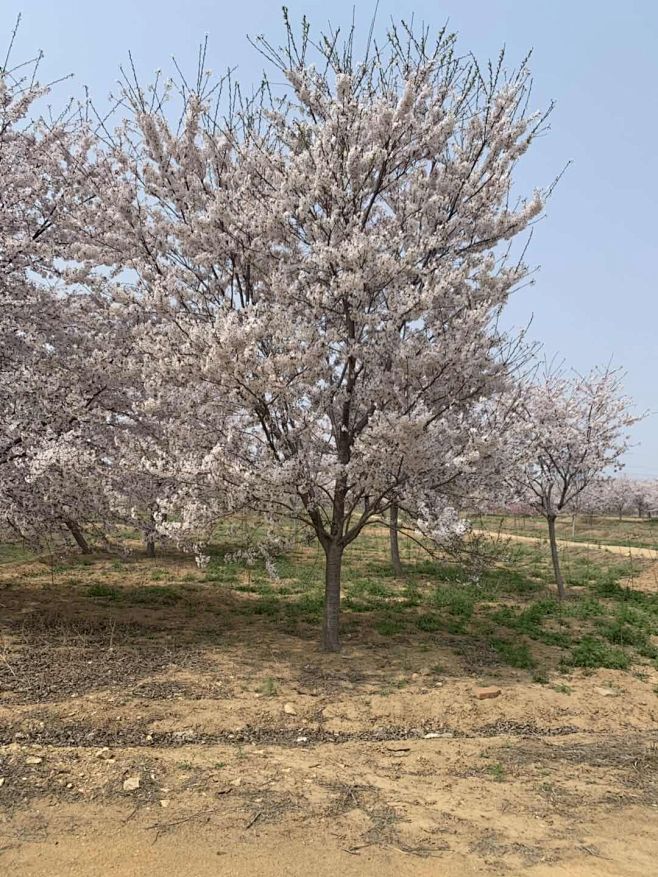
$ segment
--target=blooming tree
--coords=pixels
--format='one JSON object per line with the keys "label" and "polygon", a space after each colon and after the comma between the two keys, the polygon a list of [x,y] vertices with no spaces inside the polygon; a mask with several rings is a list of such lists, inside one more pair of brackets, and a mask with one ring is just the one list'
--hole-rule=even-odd
{"label": "blooming tree", "polygon": [[312,529],[325,552],[324,648],[338,650],[341,565],[345,549],[397,500],[420,512],[428,531],[445,528],[445,509],[436,507],[437,490],[476,458],[482,437],[468,428],[472,409],[506,383],[496,319],[510,292],[527,274],[524,264],[506,261],[500,245],[524,231],[543,207],[540,193],[514,203],[510,193],[514,167],[542,127],[543,116],[525,114],[530,80],[526,67],[507,75],[500,64],[484,75],[473,61],[456,55],[454,38],[442,34],[437,42],[393,28],[384,45],[370,49],[362,60],[352,57],[353,40],[324,39],[314,59],[306,25],[298,41],[290,30],[287,49],[279,51],[263,40],[259,46],[290,85],[282,97],[239,106],[224,122],[211,109],[212,90],[202,73],[195,88],[181,87],[183,110],[180,124],[170,122],[163,94],[128,83],[122,97],[133,113],[109,140],[96,168],[101,196],[91,204],[79,236],[75,257],[91,266],[101,263],[114,270],[116,302],[143,315],[140,346],[153,409],[171,392],[181,401],[182,418],[169,403],[167,434],[190,430],[184,419],[191,409],[199,431],[180,463],[210,484],[222,509],[248,508],[301,520]]}
{"label": "blooming tree", "polygon": [[631,413],[629,400],[622,392],[622,373],[607,369],[593,371],[585,376],[566,377],[560,370],[550,371],[526,387],[518,410],[516,428],[510,436],[510,441],[519,464],[510,469],[508,482],[514,493],[528,501],[547,519],[552,560],[559,597],[564,598],[565,586],[560,568],[555,523],[559,514],[574,507],[580,497],[612,472],[621,468],[623,455],[629,446],[629,429],[639,418]]}
{"label": "blooming tree", "polygon": [[[83,526],[135,523],[152,553],[157,536],[194,543],[200,565],[209,561],[200,544],[218,517],[245,510],[302,521],[325,550],[324,648],[337,650],[343,553],[368,526],[389,517],[393,568],[399,573],[399,510],[423,536],[445,546],[468,530],[460,512],[507,493],[546,516],[559,595],[565,594],[555,536],[556,517],[565,509],[619,507],[622,480],[607,481],[627,446],[632,417],[616,371],[604,371],[573,379],[555,371],[522,386],[512,378],[523,344],[502,334],[497,321],[511,291],[528,277],[523,261],[509,258],[510,242],[529,227],[542,208],[546,192],[512,201],[513,169],[540,131],[546,116],[526,114],[530,83],[527,67],[506,74],[501,60],[484,75],[475,62],[456,54],[454,37],[393,27],[384,43],[355,58],[353,33],[343,42],[334,34],[313,45],[305,22],[299,35],[288,28],[287,48],[280,50],[261,38],[257,45],[287,83],[281,94],[266,82],[255,100],[245,101],[230,87],[225,117],[219,113],[221,86],[201,67],[195,85],[156,82],[148,91],[127,78],[118,105],[129,112],[117,128],[93,131],[67,114],[50,121],[33,118],[33,105],[44,93],[34,79],[0,69],[0,464],[0,515],[22,533],[66,527],[83,551],[88,549]],[[640,512],[655,501],[648,485],[637,483],[629,493]],[[181,117],[171,117],[176,94]],[[268,557],[264,544],[249,551]]]}
{"label": "blooming tree", "polygon": [[[31,63],[0,68],[0,176],[3,182],[0,203],[0,516],[23,532],[23,525],[53,519],[53,506],[46,493],[40,494],[30,473],[36,457],[43,459],[61,437],[71,432],[81,412],[93,405],[99,388],[91,381],[82,387],[75,376],[82,364],[76,339],[77,329],[72,310],[56,290],[59,260],[66,258],[69,239],[68,219],[78,198],[77,186],[73,183],[72,170],[77,161],[74,146],[75,127],[66,111],[56,119],[45,120],[34,115],[35,104],[49,91],[36,83],[38,59]],[[76,523],[63,504],[56,518],[76,529]],[[69,359],[65,365],[61,356],[65,350]]]}
{"label": "blooming tree", "polygon": [[656,482],[651,480],[629,479],[627,487],[629,488],[627,498],[629,506],[637,512],[637,516],[641,518],[647,514],[651,514],[658,506],[658,492]]}
{"label": "blooming tree", "polygon": [[611,478],[604,482],[601,489],[599,498],[598,509],[601,513],[608,514],[613,513],[621,520],[625,511],[632,505],[632,483],[628,476],[623,476]]}
{"label": "blooming tree", "polygon": [[37,543],[73,537],[82,551],[90,551],[83,527],[87,523],[102,524],[110,519],[110,510],[100,476],[107,467],[108,430],[113,419],[125,422],[127,377],[126,368],[120,368],[130,337],[124,314],[112,313],[109,301],[77,284],[71,247],[80,206],[92,195],[85,157],[91,141],[76,114],[67,107],[57,118],[39,116],[37,107],[50,90],[37,84],[38,59],[31,63],[0,68],[0,175],[3,181],[0,202],[0,520],[25,538]]}

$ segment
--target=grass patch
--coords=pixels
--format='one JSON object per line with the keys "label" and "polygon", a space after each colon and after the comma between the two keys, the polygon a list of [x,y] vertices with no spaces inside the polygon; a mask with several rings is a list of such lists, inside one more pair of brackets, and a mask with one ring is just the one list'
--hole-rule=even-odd
{"label": "grass patch", "polygon": [[89,586],[87,590],[87,596],[97,599],[101,599],[111,601],[119,601],[122,597],[122,591],[118,587],[98,582]]}
{"label": "grass patch", "polygon": [[406,628],[405,622],[398,618],[389,616],[381,619],[375,623],[375,630],[382,636],[387,637],[394,636],[403,633]]}
{"label": "grass patch", "polygon": [[440,619],[435,615],[430,613],[425,613],[417,618],[416,624],[419,629],[426,632],[433,632],[439,630],[441,627]]}
{"label": "grass patch", "polygon": [[499,567],[483,571],[479,581],[479,586],[483,594],[498,595],[525,595],[535,593],[541,589],[542,583],[536,581],[523,572],[505,567]]}
{"label": "grass patch", "polygon": [[276,697],[279,693],[279,689],[276,681],[273,677],[269,676],[262,681],[259,689],[260,693],[269,697]]}
{"label": "grass patch", "polygon": [[603,668],[627,670],[631,663],[630,656],[621,649],[610,645],[600,639],[590,636],[585,636],[572,650],[565,662],[566,666],[589,668]]}
{"label": "grass patch", "polygon": [[283,607],[280,601],[275,597],[245,601],[240,607],[239,612],[244,615],[279,617]]}
{"label": "grass patch", "polygon": [[467,626],[473,615],[475,607],[475,596],[472,592],[473,587],[464,584],[455,586],[447,585],[441,585],[434,590],[430,600],[432,607],[438,609],[448,631],[455,634],[460,633],[465,633]]}
{"label": "grass patch", "polygon": [[559,605],[552,598],[539,600],[520,610],[515,607],[507,606],[502,607],[491,614],[492,621],[501,626],[522,634],[532,639],[564,648],[570,647],[572,641],[570,635],[563,631],[544,628],[544,622],[548,619],[552,620],[559,612]]}
{"label": "grass patch", "polygon": [[140,605],[157,605],[170,606],[174,605],[180,601],[181,595],[173,588],[169,586],[142,586],[125,592],[125,597],[128,602]]}
{"label": "grass patch", "polygon": [[379,581],[375,579],[363,579],[350,582],[349,587],[349,595],[355,597],[388,598],[395,594],[395,589],[391,584],[385,581]]}
{"label": "grass patch", "polygon": [[532,669],[535,665],[535,661],[530,651],[528,644],[521,641],[510,641],[496,638],[491,640],[491,645],[497,653],[503,662],[513,667],[521,669]]}
{"label": "grass patch", "polygon": [[[562,555],[566,580],[582,587],[561,604],[556,600],[546,543],[509,544],[493,566],[475,577],[470,569],[453,562],[432,560],[411,543],[403,545],[405,579],[396,581],[389,562],[386,534],[370,531],[345,553],[343,572],[342,628],[363,644],[383,645],[379,638],[399,637],[395,645],[433,653],[438,644],[454,653],[466,673],[497,655],[497,663],[528,671],[535,682],[545,685],[556,670],[573,667],[626,669],[632,664],[648,670],[650,660],[658,667],[658,595],[627,587],[624,578],[645,569],[641,561],[631,564],[602,553],[571,548]],[[198,612],[197,592],[203,591],[209,613],[232,614],[228,627],[281,631],[287,635],[308,638],[311,626],[319,630],[323,611],[323,554],[300,538],[295,549],[275,560],[280,580],[270,579],[260,557],[253,565],[223,559],[248,543],[248,521],[241,529],[229,524],[216,534],[207,570],[196,570],[191,557],[181,556],[175,579],[162,559],[156,569],[140,559],[104,561],[95,568],[81,568],[81,558],[57,568],[67,570],[55,586],[66,586],[94,600],[156,607],[177,605],[182,627]],[[50,568],[27,573],[44,589],[52,586]],[[18,566],[7,575],[7,587],[23,586]],[[3,546],[4,557],[20,557],[20,551]],[[203,582],[217,587],[197,587]],[[233,592],[228,601],[224,589]]]}
{"label": "grass patch", "polygon": [[502,782],[506,780],[506,772],[504,766],[499,762],[487,766],[486,770],[489,775],[497,782]]}
{"label": "grass patch", "polygon": [[556,692],[561,693],[568,695],[572,694],[572,687],[564,683],[559,683],[552,686]]}

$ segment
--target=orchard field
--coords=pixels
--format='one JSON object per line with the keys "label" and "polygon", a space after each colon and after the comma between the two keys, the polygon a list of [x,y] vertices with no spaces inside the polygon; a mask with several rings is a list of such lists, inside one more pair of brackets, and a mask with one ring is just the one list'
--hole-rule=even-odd
{"label": "orchard field", "polygon": [[[506,306],[537,280],[530,244],[540,232],[570,160],[518,167],[550,130],[554,100],[534,87],[530,53],[504,50],[480,61],[448,27],[426,26],[418,16],[378,19],[377,3],[369,26],[317,29],[284,8],[279,34],[250,36],[260,69],[253,81],[203,39],[191,67],[175,57],[166,69],[127,51],[110,87],[69,93],[68,71],[46,75],[42,51],[23,56],[19,15],[0,55],[0,873],[12,877],[232,877],[326,875],[649,875],[658,859],[658,482],[649,448],[637,479],[623,474],[652,405],[605,348],[579,349],[572,366],[553,355]],[[143,49],[161,50],[154,28],[166,14],[167,0],[148,21]],[[609,203],[609,192],[585,199],[577,187],[579,233],[589,225],[580,206]],[[575,290],[546,284],[557,314]],[[68,54],[98,60],[85,31]],[[610,134],[608,102],[600,114],[606,129],[589,143],[589,159]],[[616,241],[624,287],[633,288],[627,272],[630,247]],[[584,291],[598,288],[590,267],[572,273]],[[580,255],[612,253],[599,238]],[[618,282],[610,318],[619,323]]]}
{"label": "orchard field", "polygon": [[[391,575],[386,530],[369,530],[346,554],[342,603],[343,651],[324,655],[318,645],[324,574],[317,547],[302,540],[275,561],[276,570],[232,561],[250,530],[238,523],[217,532],[204,570],[188,555],[168,553],[149,559],[127,533],[122,554],[36,556],[11,543],[2,544],[0,574],[0,862],[6,874],[111,874],[280,875],[304,862],[310,874],[370,875],[394,868],[399,874],[649,875],[658,850],[655,828],[658,800],[658,563],[569,546],[560,549],[569,597],[557,603],[546,546],[496,541],[496,560],[477,576],[448,559],[430,560],[412,540],[402,540],[403,579]],[[626,522],[604,524],[621,544],[629,536]]]}

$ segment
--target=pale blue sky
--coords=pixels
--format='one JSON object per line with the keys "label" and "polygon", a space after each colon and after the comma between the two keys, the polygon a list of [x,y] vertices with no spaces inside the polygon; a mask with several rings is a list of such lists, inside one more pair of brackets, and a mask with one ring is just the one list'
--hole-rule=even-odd
{"label": "pale blue sky", "polygon": [[[549,133],[525,160],[519,179],[525,188],[549,183],[569,159],[573,162],[554,195],[544,220],[537,226],[528,261],[540,266],[535,286],[519,293],[509,307],[509,321],[524,325],[532,316],[531,337],[543,342],[547,355],[562,357],[581,372],[611,359],[628,370],[627,389],[641,409],[658,410],[658,310],[656,247],[658,192],[658,4],[653,0],[427,0],[379,0],[378,30],[383,30],[390,16],[415,16],[438,29],[445,21],[459,33],[461,47],[486,60],[505,44],[512,62],[534,48],[535,103],[542,108],[553,98],[557,103]],[[281,32],[280,3],[251,0],[227,2],[199,0],[1,0],[0,23],[7,34],[19,10],[24,16],[15,56],[22,57],[41,47],[46,53],[45,73],[51,77],[73,72],[76,80],[61,87],[67,92],[79,94],[84,83],[101,102],[117,78],[118,67],[130,49],[146,79],[157,68],[168,68],[172,53],[189,69],[205,32],[210,36],[209,66],[218,71],[237,65],[239,78],[246,83],[257,82],[263,61],[245,38],[263,32],[276,42]],[[634,434],[640,445],[627,455],[627,472],[634,477],[658,477],[658,413],[637,427]],[[307,14],[316,28],[331,22],[348,26],[355,4],[349,0],[288,0],[292,18]],[[366,31],[375,3],[356,2],[356,21]]]}

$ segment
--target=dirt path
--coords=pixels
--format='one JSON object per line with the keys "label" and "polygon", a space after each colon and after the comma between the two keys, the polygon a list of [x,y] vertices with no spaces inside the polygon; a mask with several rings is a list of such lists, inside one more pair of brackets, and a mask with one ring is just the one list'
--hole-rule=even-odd
{"label": "dirt path", "polygon": [[[625,546],[595,543],[565,540],[559,539],[557,544],[562,547],[603,550],[615,554],[632,557],[651,559],[658,559],[658,550],[632,546]],[[501,532],[496,532],[477,529],[473,529],[473,533],[512,541],[530,544],[547,543],[547,538],[538,536],[526,536]]]}
{"label": "dirt path", "polygon": [[[120,692],[104,691],[46,704],[14,703],[0,708],[0,873],[9,877],[301,877],[388,877],[471,877],[504,873],[532,877],[646,877],[658,856],[658,834],[653,830],[658,802],[658,703],[652,691],[658,680],[656,671],[641,679],[609,669],[563,676],[553,685],[535,684],[519,675],[498,673],[499,697],[481,700],[474,696],[474,680],[445,676],[438,686],[426,673],[405,669],[410,684],[391,695],[341,677],[368,664],[364,652],[348,650],[326,667],[329,691],[301,692],[291,652],[267,668],[286,684],[285,698],[262,698],[242,689],[222,698],[169,697],[163,687],[149,703]],[[401,672],[387,654],[388,677]],[[307,668],[310,655],[299,656],[302,669]]]}
{"label": "dirt path", "polygon": [[486,841],[477,848],[480,855],[447,851],[434,855],[397,848],[368,845],[346,846],[339,831],[329,831],[324,826],[292,829],[286,824],[226,833],[215,821],[184,823],[156,840],[143,819],[130,819],[130,812],[64,807],[51,818],[49,837],[30,836],[4,860],[6,877],[187,877],[335,877],[336,873],[344,877],[437,877],[471,877],[503,873],[533,877],[646,877],[653,872],[658,848],[654,821],[638,808],[629,808],[599,822],[595,834],[590,823],[576,825],[573,851],[558,863],[549,848],[534,861],[518,858],[527,847],[522,840],[502,858],[493,827]]}
{"label": "dirt path", "polygon": [[[5,754],[6,783],[30,796],[28,777],[38,775],[46,782],[46,795],[12,803],[0,819],[0,870],[9,877],[207,877],[333,877],[337,872],[348,877],[435,877],[467,877],[490,874],[643,877],[651,873],[658,852],[655,736],[625,734],[623,742],[598,734],[534,735],[530,735],[395,741],[309,747],[270,746],[265,749],[191,746],[143,751],[117,747],[100,760],[93,749],[15,746]],[[128,775],[141,777],[137,791],[122,790],[122,778]],[[59,776],[70,781],[57,788]]]}

